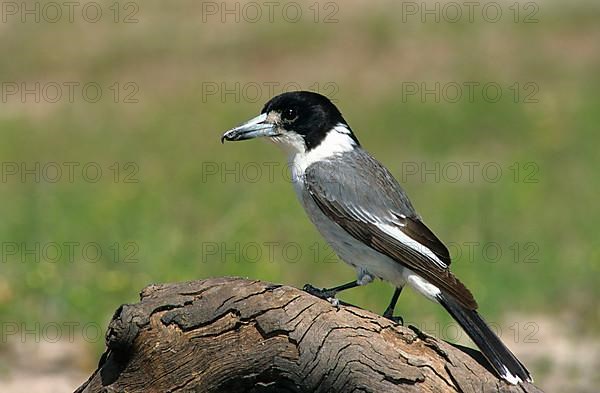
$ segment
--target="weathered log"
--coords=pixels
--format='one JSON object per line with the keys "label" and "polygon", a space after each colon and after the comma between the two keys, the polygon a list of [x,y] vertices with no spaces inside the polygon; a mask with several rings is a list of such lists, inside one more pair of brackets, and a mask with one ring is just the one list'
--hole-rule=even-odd
{"label": "weathered log", "polygon": [[237,278],[216,278],[183,283],[152,285],[142,290],[140,303],[122,306],[116,311],[106,334],[107,349],[101,358],[98,368],[76,392],[367,392],[541,392],[533,384],[510,385],[499,379],[491,372],[479,352],[450,344],[425,334],[412,327],[400,326],[382,317],[355,307],[344,305],[337,307],[295,288]]}

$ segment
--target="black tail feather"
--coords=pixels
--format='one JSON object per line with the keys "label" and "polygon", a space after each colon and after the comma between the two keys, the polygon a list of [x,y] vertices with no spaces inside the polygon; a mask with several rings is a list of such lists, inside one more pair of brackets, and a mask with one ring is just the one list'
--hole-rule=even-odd
{"label": "black tail feather", "polygon": [[440,303],[460,325],[470,338],[476,344],[498,374],[501,377],[511,383],[515,384],[522,381],[533,381],[529,372],[523,365],[502,342],[475,310],[470,310],[463,307],[457,302],[449,296],[442,293],[437,296]]}

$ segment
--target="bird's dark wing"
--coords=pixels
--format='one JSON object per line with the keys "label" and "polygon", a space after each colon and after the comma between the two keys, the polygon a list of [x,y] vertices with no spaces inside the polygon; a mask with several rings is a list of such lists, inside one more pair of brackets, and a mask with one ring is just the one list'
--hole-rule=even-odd
{"label": "bird's dark wing", "polygon": [[476,309],[477,305],[471,293],[449,270],[450,260],[448,250],[438,238],[431,232],[419,218],[403,190],[386,168],[361,149],[356,149],[336,159],[313,163],[305,170],[304,181],[308,192],[322,212],[351,235],[375,250],[387,256],[413,271],[434,285],[451,295],[460,303],[470,309]]}
{"label": "bird's dark wing", "polygon": [[404,222],[406,224],[402,228],[404,233],[433,252],[447,267],[450,265],[451,261],[448,249],[446,247],[436,236],[420,219],[416,218],[407,217]]}

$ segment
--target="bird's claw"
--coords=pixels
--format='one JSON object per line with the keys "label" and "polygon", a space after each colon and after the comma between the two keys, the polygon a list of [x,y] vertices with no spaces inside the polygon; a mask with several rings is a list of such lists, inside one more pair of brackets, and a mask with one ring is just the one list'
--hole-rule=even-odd
{"label": "bird's claw", "polygon": [[338,301],[335,297],[335,292],[329,290],[316,288],[310,284],[305,284],[302,290],[312,295],[322,299],[327,300],[334,305],[334,301],[339,304],[339,299]]}
{"label": "bird's claw", "polygon": [[387,312],[383,314],[383,317],[397,324],[404,326],[404,321],[402,317],[400,316],[393,316],[392,313],[389,313]]}
{"label": "bird's claw", "polygon": [[339,299],[338,299],[334,297],[328,297],[326,300],[330,303],[335,307],[338,309],[339,309],[340,303]]}

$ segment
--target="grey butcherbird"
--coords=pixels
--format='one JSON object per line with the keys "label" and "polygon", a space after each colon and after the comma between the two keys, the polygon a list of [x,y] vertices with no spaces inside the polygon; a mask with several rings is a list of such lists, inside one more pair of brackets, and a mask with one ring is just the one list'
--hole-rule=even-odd
{"label": "grey butcherbird", "polygon": [[376,277],[390,282],[397,288],[383,316],[393,319],[392,314],[403,286],[407,284],[429,299],[442,305],[461,326],[483,353],[500,377],[513,384],[532,380],[530,373],[493,332],[477,312],[477,304],[471,293],[449,270],[451,260],[447,249],[422,221],[404,191],[387,169],[362,148],[358,140],[336,106],[323,96],[312,92],[299,91],[285,93],[272,98],[264,107],[260,115],[224,134],[221,140],[236,141],[265,136],[287,151],[296,193],[310,219],[340,258],[357,270],[358,280],[329,289],[317,289],[307,284],[304,290],[323,298],[333,298],[337,292],[368,283]]}

